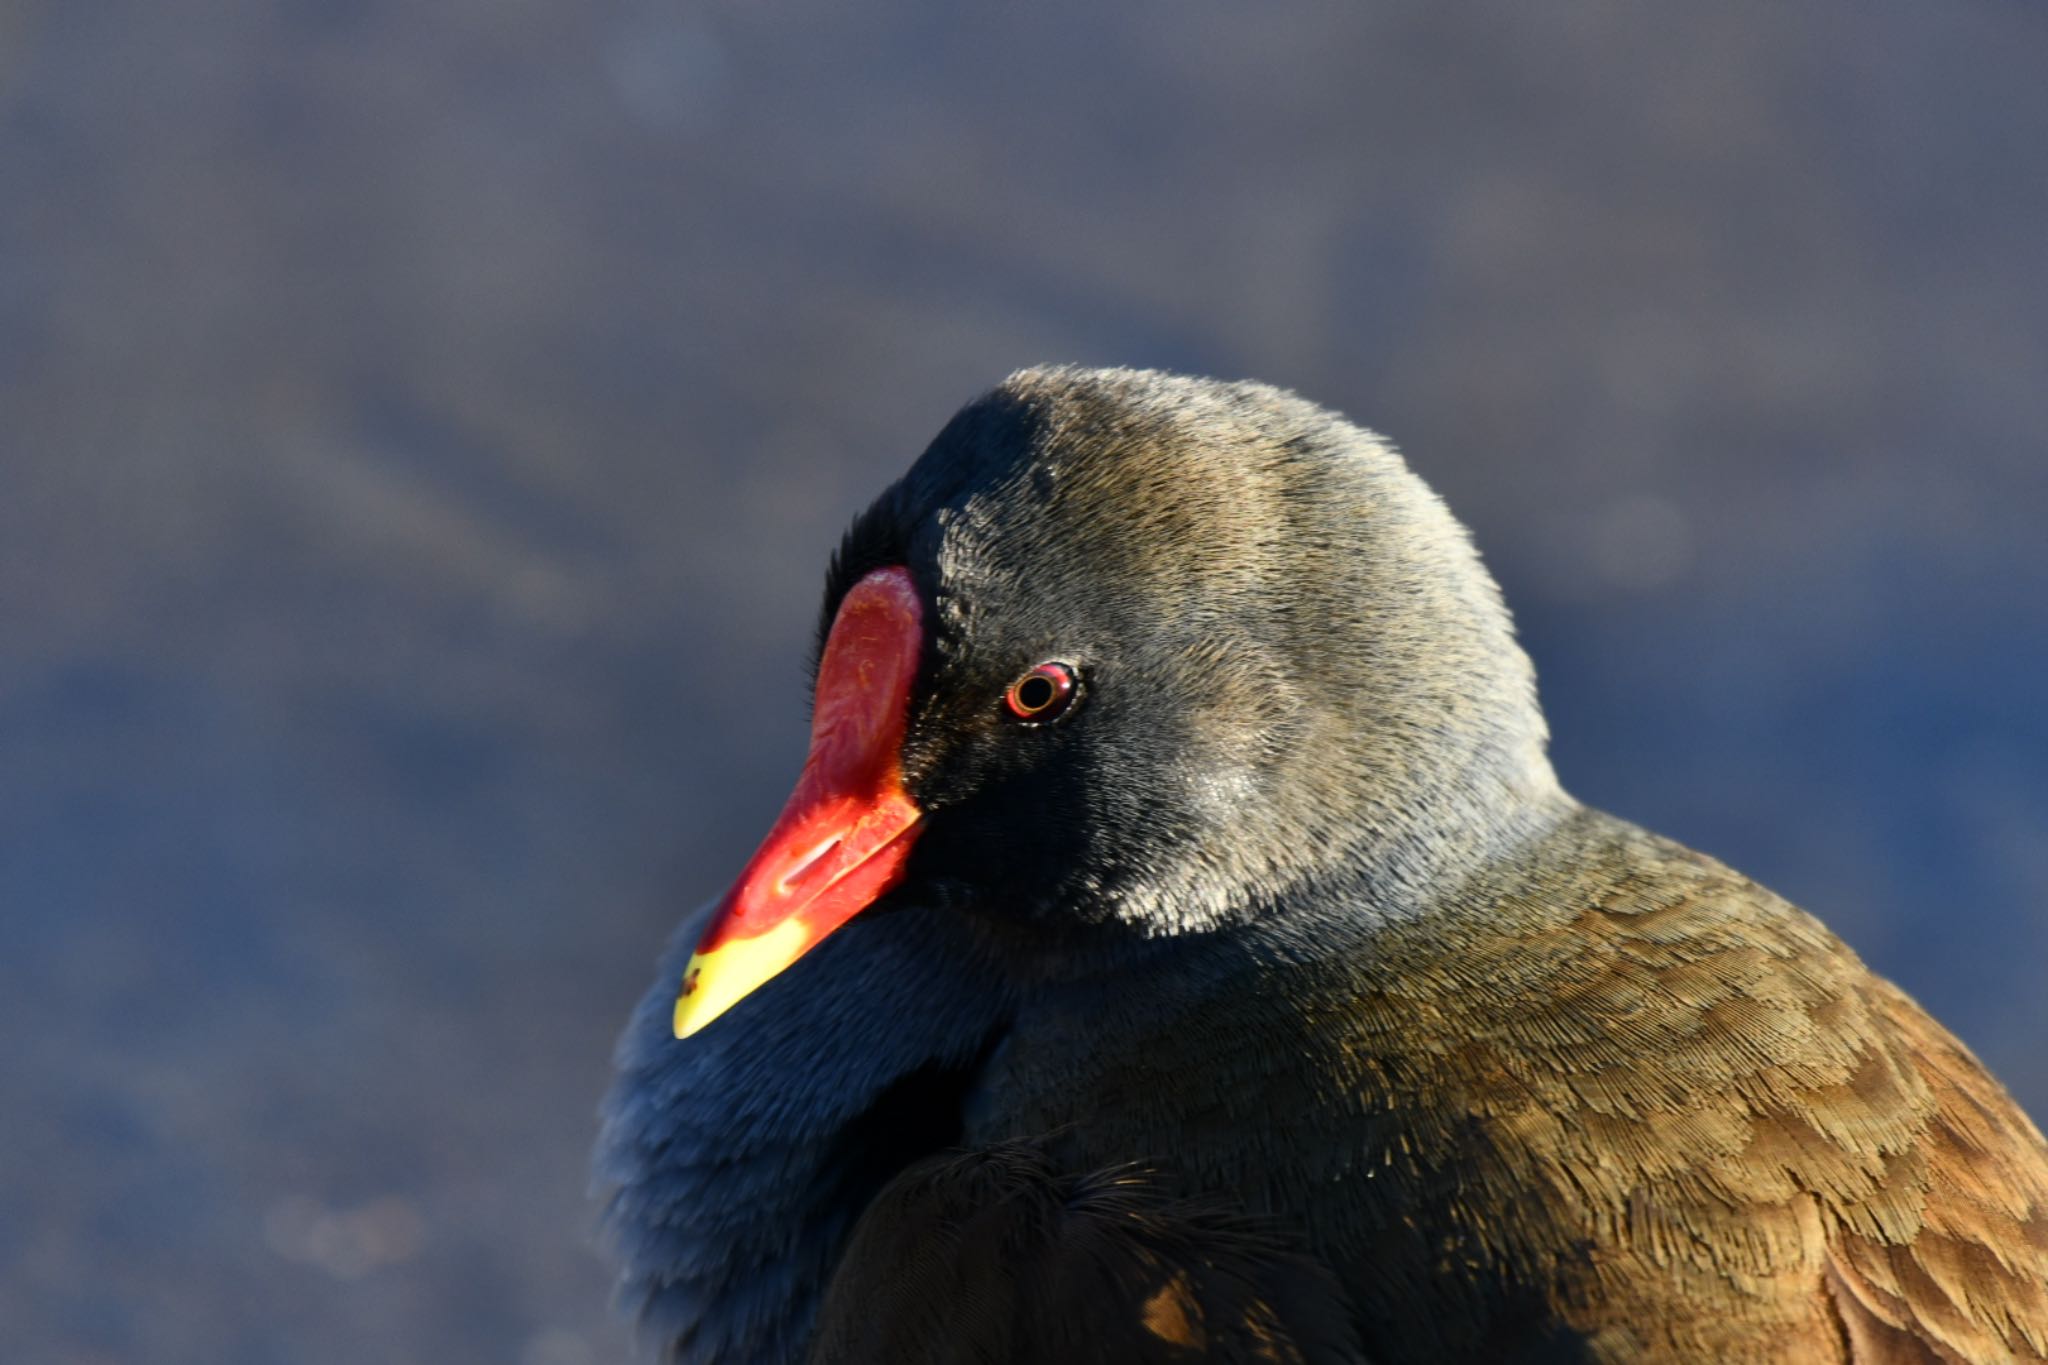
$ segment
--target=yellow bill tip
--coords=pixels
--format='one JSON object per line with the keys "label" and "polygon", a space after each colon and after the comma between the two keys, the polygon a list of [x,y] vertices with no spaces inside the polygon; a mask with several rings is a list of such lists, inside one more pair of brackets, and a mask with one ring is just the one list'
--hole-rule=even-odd
{"label": "yellow bill tip", "polygon": [[673,1015],[673,1032],[678,1040],[693,1035],[801,956],[813,942],[803,923],[791,917],[758,937],[732,940],[711,950],[693,953],[686,967]]}

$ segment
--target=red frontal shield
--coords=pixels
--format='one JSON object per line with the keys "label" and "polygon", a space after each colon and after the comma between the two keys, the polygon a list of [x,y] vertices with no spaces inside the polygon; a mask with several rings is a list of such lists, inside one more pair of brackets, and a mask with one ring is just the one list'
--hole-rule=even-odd
{"label": "red frontal shield", "polygon": [[900,750],[923,641],[921,602],[907,569],[892,566],[867,574],[844,597],[825,644],[816,681],[810,753],[791,797],[763,842],[719,907],[686,968],[674,1014],[675,1036],[688,1037],[791,963],[899,881],[922,814],[901,785]]}

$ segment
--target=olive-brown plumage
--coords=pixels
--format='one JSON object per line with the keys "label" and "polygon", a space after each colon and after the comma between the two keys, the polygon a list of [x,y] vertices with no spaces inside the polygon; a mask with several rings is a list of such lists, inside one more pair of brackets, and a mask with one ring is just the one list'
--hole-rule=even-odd
{"label": "olive-brown plumage", "polygon": [[[1572,801],[1551,776],[1532,675],[1492,583],[1444,507],[1378,439],[1287,393],[1123,370],[1024,372],[961,414],[849,534],[828,585],[825,622],[861,575],[898,565],[915,581],[929,630],[896,761],[923,822],[899,883],[697,1037],[676,1042],[665,1027],[692,921],[624,1041],[603,1151],[631,1300],[676,1361],[1060,1359],[1064,1342],[1130,1340],[1166,1359],[1238,1359],[1243,1334],[1174,1339],[1145,1306],[1184,1303],[1303,1346],[1301,1358],[1378,1362],[1987,1362],[2048,1360],[2048,1146],[1969,1051],[1809,916],[1722,864]],[[1006,686],[1048,660],[1073,671],[1074,703],[1054,724],[1020,726],[1002,710]],[[1142,1235],[1091,1219],[1119,1170]],[[1017,1254],[932,1258],[985,1235]]]}
{"label": "olive-brown plumage", "polygon": [[[1609,1361],[1992,1361],[2040,1358],[2048,1348],[2048,1155],[2036,1130],[1960,1045],[1809,917],[1717,863],[1595,812],[1580,811],[1466,889],[1443,919],[1389,926],[1289,980],[1299,1069],[1244,1096],[1247,1111],[1287,1115],[1262,1142],[1261,1196],[1296,1210],[1350,1293],[1378,1360],[1579,1359]],[[1249,1019],[1259,1003],[1206,1000],[1084,1093],[1048,1101],[1044,1120],[1075,1110],[1099,1116],[1071,1156],[1165,1149],[1181,1120],[1146,1095],[1170,1093],[1189,1068],[1256,1073],[1275,1040]],[[1182,1160],[1206,1173],[1211,1144],[1182,1142]],[[1309,1170],[1284,1170],[1286,1148],[1316,1154]]]}

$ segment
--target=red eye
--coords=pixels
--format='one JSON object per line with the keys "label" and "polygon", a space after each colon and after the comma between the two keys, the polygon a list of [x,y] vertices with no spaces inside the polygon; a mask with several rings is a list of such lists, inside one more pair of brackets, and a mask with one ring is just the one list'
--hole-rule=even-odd
{"label": "red eye", "polygon": [[1057,662],[1046,662],[1034,667],[1011,683],[1004,693],[1004,704],[1010,715],[1018,720],[1036,724],[1050,723],[1068,710],[1078,693],[1078,676],[1069,665]]}

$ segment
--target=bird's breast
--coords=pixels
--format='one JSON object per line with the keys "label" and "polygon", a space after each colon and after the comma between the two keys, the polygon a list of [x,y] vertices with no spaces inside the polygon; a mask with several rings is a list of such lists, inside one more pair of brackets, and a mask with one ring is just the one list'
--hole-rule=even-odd
{"label": "bird's breast", "polygon": [[1360,1113],[1356,1059],[1343,1038],[1301,1007],[1302,999],[1328,993],[1305,968],[1289,979],[1209,961],[1191,966],[1165,963],[1153,979],[1047,992],[1020,1011],[969,1100],[964,1127],[971,1146],[1015,1139],[1047,1140],[1063,1162],[1089,1169],[1133,1162],[1169,1174],[1189,1193],[1224,1197],[1254,1212],[1295,1218],[1345,1181],[1366,1182],[1372,1159]]}

